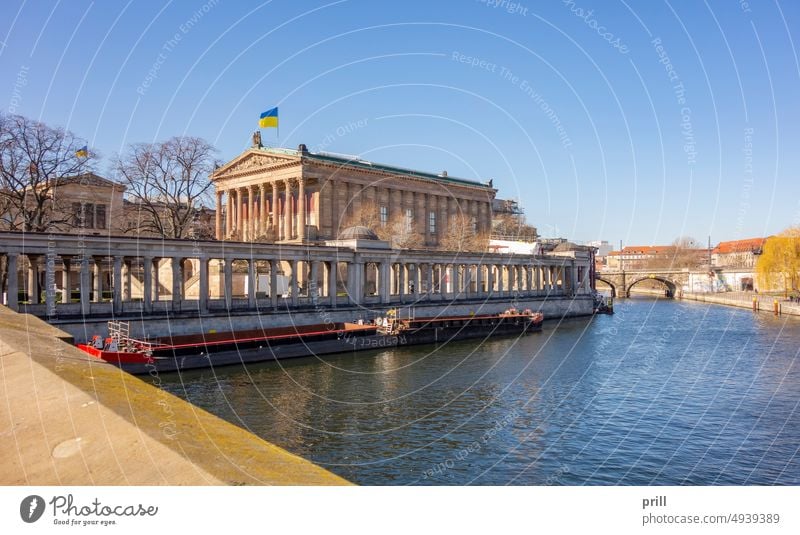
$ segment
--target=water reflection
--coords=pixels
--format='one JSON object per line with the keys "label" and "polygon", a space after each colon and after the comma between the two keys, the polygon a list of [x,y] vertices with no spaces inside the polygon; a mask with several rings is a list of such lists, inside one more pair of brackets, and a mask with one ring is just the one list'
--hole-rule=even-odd
{"label": "water reflection", "polygon": [[295,453],[308,458],[360,484],[797,484],[800,470],[797,453],[800,431],[797,353],[800,340],[800,321],[714,306],[643,298],[617,301],[615,315],[547,324],[543,332],[525,337],[456,342],[440,346],[380,350],[161,377],[164,388]]}

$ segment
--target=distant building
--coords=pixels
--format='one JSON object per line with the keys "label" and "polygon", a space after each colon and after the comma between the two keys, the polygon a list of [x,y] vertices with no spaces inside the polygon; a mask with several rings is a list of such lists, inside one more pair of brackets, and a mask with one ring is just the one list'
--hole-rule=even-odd
{"label": "distant building", "polygon": [[676,251],[674,246],[627,246],[619,251],[608,252],[606,266],[610,270],[619,270],[624,269],[628,270],[643,269],[647,267],[650,262],[658,258],[672,254]]}
{"label": "distant building", "polygon": [[712,251],[711,256],[712,266],[726,268],[754,268],[757,255],[761,254],[763,246],[767,238],[751,238],[747,239],[720,242]]}
{"label": "distant building", "polygon": [[597,248],[596,257],[604,260],[614,249],[612,244],[605,240],[596,240],[587,242],[586,245]]}

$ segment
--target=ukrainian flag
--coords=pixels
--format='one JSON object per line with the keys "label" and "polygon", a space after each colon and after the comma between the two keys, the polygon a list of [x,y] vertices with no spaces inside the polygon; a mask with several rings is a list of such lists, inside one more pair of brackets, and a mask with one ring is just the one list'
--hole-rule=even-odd
{"label": "ukrainian flag", "polygon": [[83,147],[79,149],[75,152],[75,156],[79,158],[87,158],[88,156],[88,145],[84,145]]}
{"label": "ukrainian flag", "polygon": [[262,128],[278,127],[278,106],[262,113],[259,120],[259,127]]}

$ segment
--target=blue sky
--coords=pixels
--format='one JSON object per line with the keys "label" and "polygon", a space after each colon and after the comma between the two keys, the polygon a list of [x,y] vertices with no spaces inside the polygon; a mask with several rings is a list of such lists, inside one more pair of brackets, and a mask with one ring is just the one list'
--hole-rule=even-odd
{"label": "blue sky", "polygon": [[219,158],[228,161],[248,146],[260,112],[280,105],[280,139],[274,129],[263,131],[264,143],[357,155],[371,160],[473,179],[493,179],[501,197],[518,198],[540,233],[583,241],[605,239],[615,244],[661,244],[686,234],[703,243],[766,235],[800,223],[799,135],[800,125],[800,70],[795,42],[800,43],[800,9],[797,2],[677,1],[612,1],[566,0],[512,2],[491,0],[375,2],[357,0],[325,2],[250,2],[223,0],[157,2],[7,1],[0,27],[0,110],[24,115],[71,129],[103,156],[97,170],[105,172],[112,157],[130,143],[190,135],[208,138],[219,150]]}

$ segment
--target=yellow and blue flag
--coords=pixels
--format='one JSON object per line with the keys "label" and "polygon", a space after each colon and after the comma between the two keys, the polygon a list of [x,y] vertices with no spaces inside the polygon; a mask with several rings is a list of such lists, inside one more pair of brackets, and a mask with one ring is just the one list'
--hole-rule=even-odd
{"label": "yellow and blue flag", "polygon": [[259,123],[259,127],[262,128],[278,127],[278,107],[276,107],[263,112],[260,116]]}
{"label": "yellow and blue flag", "polygon": [[88,156],[88,145],[84,145],[83,147],[79,149],[75,152],[75,156],[79,158],[87,158]]}

